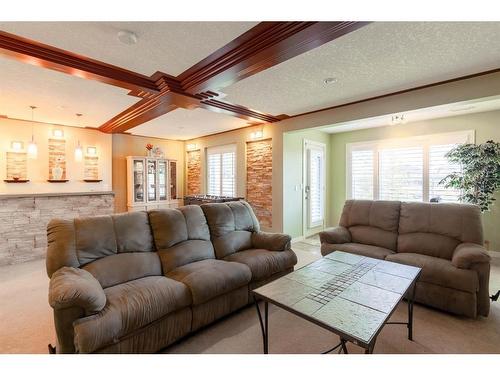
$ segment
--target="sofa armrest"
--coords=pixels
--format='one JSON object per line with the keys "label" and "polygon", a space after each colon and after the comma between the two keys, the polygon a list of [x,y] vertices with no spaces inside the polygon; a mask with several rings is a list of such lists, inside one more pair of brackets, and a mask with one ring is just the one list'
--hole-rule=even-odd
{"label": "sofa armrest", "polygon": [[83,309],[87,315],[95,314],[102,310],[106,303],[106,296],[100,283],[88,272],[82,269],[69,267],[63,267],[56,271],[52,276],[49,286],[49,304],[56,310],[60,310],[75,307],[79,307]]}
{"label": "sofa armrest", "polygon": [[347,228],[341,226],[337,226],[328,230],[320,232],[319,235],[321,243],[338,244],[346,243],[351,242],[351,234]]}
{"label": "sofa armrest", "polygon": [[470,269],[473,264],[480,263],[490,263],[490,257],[486,249],[478,244],[470,243],[460,243],[455,249],[451,261],[454,266],[458,268],[466,269]]}
{"label": "sofa armrest", "polygon": [[253,232],[251,238],[252,242],[252,246],[255,248],[264,249],[272,251],[283,251],[291,249],[291,238],[288,234],[275,233],[271,233],[259,231],[260,232]]}

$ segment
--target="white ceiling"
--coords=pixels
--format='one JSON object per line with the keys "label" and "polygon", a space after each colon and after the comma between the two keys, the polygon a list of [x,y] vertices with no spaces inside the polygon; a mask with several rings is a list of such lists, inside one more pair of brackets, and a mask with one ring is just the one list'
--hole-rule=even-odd
{"label": "white ceiling", "polygon": [[[393,92],[400,90],[479,72],[499,67],[500,55],[500,32],[500,22],[465,23],[427,22],[405,22],[395,23],[383,22],[371,24],[347,35],[241,81],[223,90],[228,95],[225,99],[229,101],[275,115],[286,113],[292,115]],[[334,77],[338,79],[337,83],[326,85],[322,81],[328,77]]]}
{"label": "white ceiling", "polygon": [[[438,106],[399,113],[393,115],[404,116],[404,123],[396,125],[403,126],[408,123],[433,119],[463,115],[475,113],[492,111],[500,109],[500,95],[492,97]],[[320,130],[327,133],[338,133],[385,126],[391,125],[395,125],[392,121],[393,114],[390,115],[380,116],[339,123],[330,126],[322,127]]]}
{"label": "white ceiling", "polygon": [[136,135],[148,136],[172,139],[185,140],[195,138],[201,135],[207,135],[225,131],[232,130],[243,127],[247,125],[247,121],[234,117],[213,112],[200,108],[190,110],[179,108],[144,124],[138,126],[130,130],[129,132]]}
{"label": "white ceiling", "polygon": [[[160,71],[176,76],[254,26],[256,22],[0,22],[0,30],[18,35],[114,65],[147,75]],[[125,45],[118,40],[117,35],[120,30],[128,30],[137,34],[138,40],[135,45]]]}
{"label": "white ceiling", "polygon": [[139,100],[137,98],[127,95],[129,91],[95,81],[90,81],[33,65],[27,64],[4,58],[0,58],[0,115],[27,120],[31,120],[31,110],[29,106],[33,105],[38,107],[35,111],[35,121],[75,126],[77,125],[76,113],[82,113],[81,126],[97,127]]}

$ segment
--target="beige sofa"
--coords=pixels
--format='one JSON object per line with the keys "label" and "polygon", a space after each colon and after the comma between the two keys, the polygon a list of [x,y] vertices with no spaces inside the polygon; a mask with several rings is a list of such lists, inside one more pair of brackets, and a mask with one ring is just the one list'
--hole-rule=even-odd
{"label": "beige sofa", "polygon": [[251,288],[292,270],[298,259],[290,248],[290,236],[260,232],[259,223],[247,202],[230,202],[142,212],[69,220],[52,220],[48,226],[47,274],[50,278],[49,303],[53,307],[58,353],[139,353],[156,352],[188,334],[248,304]]}
{"label": "beige sofa", "polygon": [[338,227],[320,233],[321,245],[321,253],[325,255],[338,250],[410,265],[417,266],[423,269],[415,291],[415,301],[450,312],[470,317],[487,316],[489,312],[489,285],[490,258],[486,250],[482,247],[483,241],[481,214],[478,207],[466,204],[424,203],[389,201],[347,200],[345,204]]}

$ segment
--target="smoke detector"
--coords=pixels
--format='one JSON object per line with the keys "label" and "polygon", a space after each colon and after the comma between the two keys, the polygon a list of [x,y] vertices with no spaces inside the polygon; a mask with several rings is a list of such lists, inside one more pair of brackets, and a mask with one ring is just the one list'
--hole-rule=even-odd
{"label": "smoke detector", "polygon": [[133,45],[137,43],[138,37],[134,32],[126,30],[122,30],[118,32],[117,36],[119,41],[127,45]]}

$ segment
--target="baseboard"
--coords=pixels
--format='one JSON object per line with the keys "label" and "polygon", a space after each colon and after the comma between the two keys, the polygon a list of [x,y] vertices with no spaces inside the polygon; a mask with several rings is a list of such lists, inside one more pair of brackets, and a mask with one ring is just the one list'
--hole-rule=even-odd
{"label": "baseboard", "polygon": [[294,243],[299,242],[304,240],[305,238],[304,236],[300,236],[298,237],[292,238],[291,243]]}

